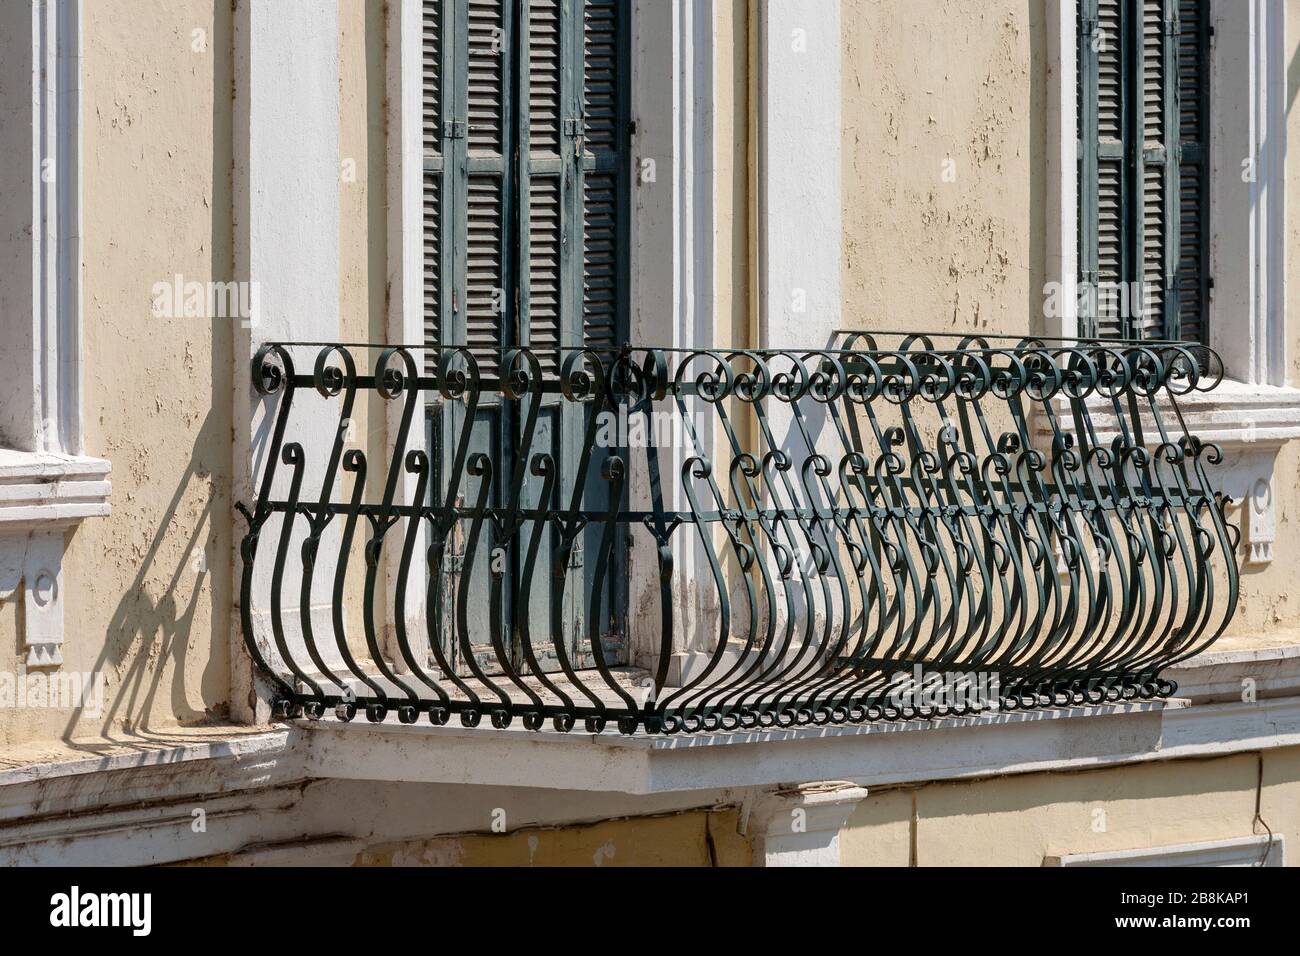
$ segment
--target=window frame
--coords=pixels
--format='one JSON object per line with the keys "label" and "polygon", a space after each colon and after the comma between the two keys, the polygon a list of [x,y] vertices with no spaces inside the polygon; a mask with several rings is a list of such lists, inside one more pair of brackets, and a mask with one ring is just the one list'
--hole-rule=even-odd
{"label": "window frame", "polygon": [[[679,348],[713,348],[715,208],[713,103],[717,92],[712,53],[716,0],[631,0],[628,112],[633,129],[628,150],[635,171],[653,165],[653,182],[633,174],[628,202],[627,330],[629,342]],[[418,365],[423,368],[422,179],[421,0],[393,0],[387,5],[386,90],[388,142],[387,179],[388,342],[408,344]],[[657,593],[660,584],[657,564],[634,549],[629,554],[627,607],[634,607],[641,592]],[[631,614],[628,631],[631,657],[658,647],[658,621]],[[423,633],[425,616],[421,589],[407,588],[403,611],[410,633]],[[629,502],[646,497],[650,481],[644,462],[634,456],[629,469]],[[688,588],[695,566],[690,554],[674,566],[674,586]],[[398,503],[410,503],[415,493],[416,477],[402,473],[396,493]],[[390,587],[395,586],[399,560],[386,552],[384,570]],[[674,448],[660,466],[679,469],[688,452]],[[424,550],[417,548],[410,575],[428,573]],[[387,428],[397,431],[401,411],[389,404]],[[424,447],[423,430],[413,430],[411,448]],[[690,628],[679,625],[675,633],[686,635]]]}
{"label": "window frame", "polygon": [[[1225,382],[1210,396],[1186,396],[1179,404],[1189,426],[1205,441],[1219,444],[1225,457],[1215,473],[1221,492],[1244,504],[1243,561],[1252,566],[1271,562],[1276,525],[1273,475],[1277,454],[1285,443],[1300,437],[1300,391],[1287,382],[1286,274],[1287,252],[1285,140],[1287,124],[1285,0],[1211,0],[1210,114],[1216,127],[1211,137],[1209,195],[1218,213],[1211,221],[1209,251],[1212,286],[1205,317],[1211,347],[1223,358]],[[1078,304],[1079,249],[1077,84],[1079,80],[1076,0],[1050,0],[1047,9],[1048,78],[1045,147],[1048,182],[1044,258],[1045,295],[1053,285],[1059,290],[1060,310],[1043,310],[1043,334],[1068,340],[1080,335]],[[1243,157],[1255,159],[1257,176],[1245,184],[1241,177]]]}

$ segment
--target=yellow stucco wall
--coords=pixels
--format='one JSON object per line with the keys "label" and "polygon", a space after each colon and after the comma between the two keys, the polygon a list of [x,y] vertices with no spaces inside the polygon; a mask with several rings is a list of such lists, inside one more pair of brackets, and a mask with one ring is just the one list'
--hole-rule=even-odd
{"label": "yellow stucco wall", "polygon": [[739,813],[734,809],[693,811],[653,817],[637,817],[572,827],[525,829],[506,834],[467,834],[372,847],[358,854],[354,863],[361,866],[407,866],[411,865],[466,866],[749,866],[752,859],[752,840],[738,834]]}
{"label": "yellow stucco wall", "polygon": [[989,0],[979,3],[925,0],[902,3],[844,0],[841,7],[842,67],[843,288],[845,325],[852,328],[1022,332],[1028,315],[1040,315],[1043,260],[1045,41],[1043,3],[1020,0]]}
{"label": "yellow stucco wall", "polygon": [[[0,723],[0,745],[50,738],[120,736],[158,722],[220,720],[228,708],[232,525],[229,496],[232,416],[231,333],[221,321],[154,316],[151,290],[155,281],[229,279],[232,253],[231,212],[230,5],[209,0],[147,0],[131,4],[96,2],[83,4],[83,284],[83,414],[86,453],[113,461],[112,517],[87,520],[74,532],[64,564],[65,671],[105,673],[107,688],[104,713],[95,719],[79,711],[43,708],[9,712]],[[0,640],[0,668],[15,667],[16,641]]]}
{"label": "yellow stucco wall", "polygon": [[[112,516],[84,521],[73,535],[64,563],[65,671],[103,672],[107,688],[102,715],[46,707],[9,710],[0,718],[0,748],[71,738],[92,746],[95,740],[148,738],[152,728],[229,719],[233,545],[241,528],[232,516],[233,338],[231,319],[155,317],[151,289],[158,281],[227,281],[233,278],[232,172],[232,4],[210,0],[98,0],[83,5],[83,316],[85,452],[112,461]],[[386,315],[386,153],[384,0],[340,3],[340,156],[354,164],[340,170],[340,316],[344,340],[384,340]],[[17,597],[0,605],[0,669],[14,672],[20,660]],[[375,401],[359,411],[359,434],[384,414]],[[385,437],[373,433],[371,455],[379,454]]]}
{"label": "yellow stucco wall", "polygon": [[[1300,747],[1213,759],[1165,761],[1084,772],[1031,774],[968,782],[930,784],[875,792],[858,807],[841,834],[841,861],[847,865],[1009,865],[1042,866],[1045,857],[1076,853],[1149,848],[1273,833],[1282,835],[1289,863],[1295,865],[1300,841]],[[1255,819],[1257,789],[1260,793],[1259,822]]]}

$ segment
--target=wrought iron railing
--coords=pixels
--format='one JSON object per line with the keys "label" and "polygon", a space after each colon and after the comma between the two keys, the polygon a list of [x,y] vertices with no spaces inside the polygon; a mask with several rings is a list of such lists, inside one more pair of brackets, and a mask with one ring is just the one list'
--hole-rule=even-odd
{"label": "wrought iron railing", "polygon": [[[491,356],[453,347],[429,355],[403,347],[277,344],[261,348],[251,370],[269,414],[258,500],[244,511],[242,626],[250,654],[275,687],[277,716],[398,718],[540,728],[678,732],[850,723],[1164,697],[1176,690],[1161,672],[1210,645],[1231,618],[1238,598],[1237,537],[1206,474],[1220,452],[1187,432],[1177,397],[1216,385],[1218,360],[1208,349],[1172,343],[1107,343],[966,336],[843,333],[829,349],[688,351],[632,347],[614,353],[509,351]],[[382,480],[371,472],[367,446],[388,420]],[[370,409],[368,435],[355,434],[360,409]]]}

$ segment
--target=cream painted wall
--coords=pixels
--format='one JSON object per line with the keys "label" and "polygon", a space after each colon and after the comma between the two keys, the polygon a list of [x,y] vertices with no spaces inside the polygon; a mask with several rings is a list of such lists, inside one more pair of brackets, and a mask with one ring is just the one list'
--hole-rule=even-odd
{"label": "cream painted wall", "polygon": [[844,244],[843,249],[844,322],[854,329],[1024,331],[1027,315],[1041,314],[1044,233],[1045,29],[1042,0],[916,0],[906,3],[871,0],[842,0]]}
{"label": "cream painted wall", "polygon": [[[113,461],[112,516],[84,522],[72,537],[65,565],[66,671],[104,673],[106,688],[103,714],[31,708],[6,712],[0,723],[0,747],[38,746],[42,740],[74,739],[86,747],[106,739],[137,741],[173,724],[224,723],[229,714],[232,587],[231,553],[243,522],[235,525],[230,504],[233,377],[231,319],[154,317],[150,288],[157,281],[224,281],[232,278],[231,165],[231,4],[200,0],[96,0],[84,4],[84,407],[87,452]],[[340,154],[352,163],[340,168],[340,303],[345,339],[383,341],[386,304],[384,58],[384,0],[347,0],[340,4]],[[18,667],[17,600],[0,606],[0,670]],[[361,408],[360,434],[372,417],[382,422],[381,408]],[[383,430],[373,434],[369,454],[382,461]]]}
{"label": "cream painted wall", "polygon": [[[876,792],[859,806],[841,834],[841,860],[846,865],[908,865],[914,854],[914,865],[998,866],[1002,865],[1041,866],[1045,856],[1142,848],[1268,834],[1282,835],[1289,864],[1297,864],[1300,841],[1300,747],[1217,759],[1169,761],[1078,773],[1021,775],[971,782],[935,784]],[[1255,820],[1256,793],[1262,778],[1259,820]]]}
{"label": "cream painted wall", "polygon": [[[231,444],[231,332],[226,320],[153,316],[151,287],[158,281],[228,279],[231,267],[230,5],[206,0],[131,2],[84,3],[83,132],[84,379],[83,408],[86,453],[113,461],[112,516],[85,521],[73,535],[64,565],[65,671],[104,673],[106,684],[105,712],[97,717],[71,710],[31,709],[8,712],[0,723],[0,743],[5,746],[68,736],[92,745],[99,737],[147,739],[153,726],[224,719],[229,695],[228,649],[232,532],[229,487]],[[16,668],[16,641],[0,639],[0,669]]]}

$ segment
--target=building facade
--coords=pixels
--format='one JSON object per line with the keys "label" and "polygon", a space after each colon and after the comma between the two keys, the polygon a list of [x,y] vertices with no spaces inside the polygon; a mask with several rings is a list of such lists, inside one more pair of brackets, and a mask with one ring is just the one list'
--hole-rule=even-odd
{"label": "building facade", "polygon": [[[1287,0],[242,0],[21,0],[0,9],[0,364],[0,858],[4,863],[474,865],[1085,865],[1164,862],[1283,865],[1300,853],[1300,611],[1290,547],[1300,536],[1300,328],[1289,183],[1300,185],[1300,156],[1287,153],[1300,47],[1300,4]],[[1185,590],[1135,591],[1076,619],[1063,645],[1075,664],[1097,629],[1140,607],[1229,609],[1221,621],[1132,638],[1168,658],[1169,693],[1056,701],[1059,706],[875,720],[692,726],[689,733],[618,733],[615,727],[456,719],[423,690],[418,714],[306,714],[276,690],[277,671],[297,690],[342,665],[310,637],[330,632],[399,687],[425,664],[438,685],[560,672],[551,660],[520,662],[520,621],[552,636],[551,653],[582,674],[611,669],[608,692],[668,694],[726,672],[738,694],[782,662],[750,645],[794,620],[819,627],[876,606],[886,586],[782,616],[759,598],[766,560],[794,595],[781,545],[742,547],[737,483],[710,509],[693,499],[703,458],[737,440],[775,451],[763,413],[670,417],[657,480],[633,464],[634,428],[614,415],[604,482],[587,481],[582,515],[621,506],[637,527],[583,519],[566,539],[564,582],[539,599],[527,553],[537,481],[590,468],[585,414],[558,384],[574,350],[645,350],[716,357],[734,374],[778,367],[777,357],[852,355],[846,335],[957,335],[974,353],[1001,340],[1181,342],[1223,380],[1179,405],[1179,427],[1221,451],[1207,471],[1233,531],[1215,545],[1191,545]],[[342,415],[301,403],[292,418],[264,360],[277,343],[344,344],[372,377]],[[334,556],[328,576],[260,502],[299,501],[287,475],[300,467],[302,500],[386,502],[350,512],[364,537],[401,516],[388,546],[339,545],[341,518],[305,535]],[[946,567],[950,605],[979,604],[1011,573],[1000,555],[978,575],[955,535],[914,568]],[[487,503],[420,540],[392,504],[424,500],[468,473]],[[851,589],[869,578],[809,531],[806,588]],[[306,393],[353,397],[317,345],[289,351]],[[654,514],[717,522],[664,563],[669,534]],[[453,351],[474,358],[477,405],[454,393]],[[530,401],[540,408],[546,467],[522,453]],[[806,421],[771,383],[772,427],[795,433]],[[979,669],[986,652],[889,661]],[[998,612],[968,612],[966,636],[1015,617],[1007,598]],[[1026,577],[1066,591],[1082,593],[1085,578],[1069,569]],[[1124,560],[1059,546],[1051,565]],[[475,549],[476,534],[519,535],[511,547]],[[280,658],[312,659],[306,683]],[[1017,624],[1032,646],[1053,628]],[[800,461],[816,472],[819,432]],[[1148,493],[1142,519],[1164,522]],[[1072,664],[1049,647],[1035,660]]]}

